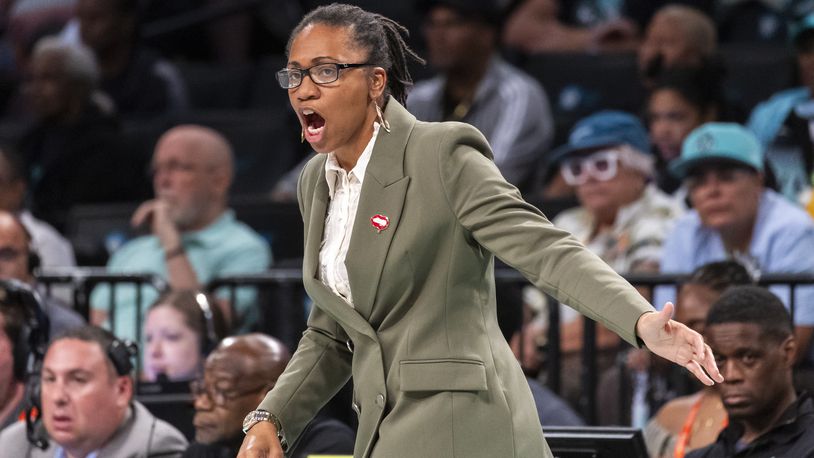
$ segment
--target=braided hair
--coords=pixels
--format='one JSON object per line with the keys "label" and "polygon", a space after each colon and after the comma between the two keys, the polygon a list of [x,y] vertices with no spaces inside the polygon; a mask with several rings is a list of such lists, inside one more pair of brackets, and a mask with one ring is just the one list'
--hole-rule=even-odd
{"label": "braided hair", "polygon": [[391,95],[402,105],[406,103],[407,89],[413,82],[407,64],[412,60],[423,65],[425,61],[412,50],[404,40],[403,36],[409,36],[409,32],[405,27],[394,21],[379,14],[369,12],[352,5],[334,3],[316,8],[307,14],[293,30],[286,47],[286,54],[289,55],[293,39],[306,27],[313,24],[320,24],[348,29],[355,44],[369,52],[367,63],[385,69],[388,76],[384,97]]}

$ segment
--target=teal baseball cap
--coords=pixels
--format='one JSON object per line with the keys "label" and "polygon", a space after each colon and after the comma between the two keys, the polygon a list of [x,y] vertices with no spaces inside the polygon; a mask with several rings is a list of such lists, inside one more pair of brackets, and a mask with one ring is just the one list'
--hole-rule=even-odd
{"label": "teal baseball cap", "polygon": [[679,178],[685,178],[692,169],[705,163],[720,162],[728,162],[746,166],[760,172],[764,172],[763,157],[763,151],[755,135],[749,130],[737,123],[707,123],[692,131],[683,142],[682,149],[680,157],[669,165],[670,172]]}

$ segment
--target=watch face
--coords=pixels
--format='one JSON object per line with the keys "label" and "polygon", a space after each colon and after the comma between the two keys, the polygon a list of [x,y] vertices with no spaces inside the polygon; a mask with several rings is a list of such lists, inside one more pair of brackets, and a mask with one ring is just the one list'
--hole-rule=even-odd
{"label": "watch face", "polygon": [[243,429],[244,433],[255,424],[260,421],[267,420],[269,416],[268,412],[261,410],[251,411],[243,420]]}

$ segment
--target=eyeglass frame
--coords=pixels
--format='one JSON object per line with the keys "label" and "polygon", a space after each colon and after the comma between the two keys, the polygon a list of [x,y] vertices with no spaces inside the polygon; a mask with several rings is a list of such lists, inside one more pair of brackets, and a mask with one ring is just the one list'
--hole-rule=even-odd
{"label": "eyeglass frame", "polygon": [[[618,172],[619,152],[611,149],[594,152],[585,156],[567,158],[562,161],[560,167],[560,171],[567,184],[571,186],[578,186],[583,185],[588,182],[589,176],[593,177],[599,181],[608,181],[614,178]],[[596,167],[596,163],[604,159],[609,164],[605,171],[600,170]],[[578,174],[574,174],[571,166],[578,164],[583,171]]]}
{"label": "eyeglass frame", "polygon": [[[316,85],[323,85],[332,83],[338,80],[340,76],[341,70],[353,68],[358,68],[368,66],[372,66],[375,64],[369,63],[346,63],[322,62],[303,69],[297,68],[284,68],[276,72],[275,76],[280,87],[285,90],[294,89],[300,86],[304,80],[304,75],[307,75]],[[316,81],[312,75],[310,70],[321,66],[333,66],[336,70],[336,78],[329,81]],[[290,74],[292,72],[297,72],[301,75],[299,82],[295,85],[284,85],[281,79],[284,75]]]}
{"label": "eyeglass frame", "polygon": [[208,400],[216,407],[224,407],[228,401],[252,394],[264,388],[272,389],[273,384],[265,383],[254,388],[238,391],[232,391],[217,389],[215,385],[207,384],[202,378],[189,382],[190,392],[194,399],[205,395]]}
{"label": "eyeglass frame", "polygon": [[[654,174],[654,159],[650,156],[640,152],[628,145],[621,145],[600,150],[581,156],[566,158],[560,162],[560,173],[569,186],[578,186],[586,184],[590,175],[599,181],[608,181],[617,176],[620,162],[626,166],[639,171],[649,178]],[[608,162],[608,169],[604,171],[596,170],[596,163],[600,156],[604,156]],[[580,163],[586,170],[578,176],[574,174],[569,165],[574,163]]]}

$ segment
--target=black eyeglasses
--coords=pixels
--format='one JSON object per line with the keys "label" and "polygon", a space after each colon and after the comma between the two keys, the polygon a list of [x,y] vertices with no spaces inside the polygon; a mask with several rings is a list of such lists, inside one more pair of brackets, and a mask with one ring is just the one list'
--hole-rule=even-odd
{"label": "black eyeglasses", "polygon": [[369,63],[346,64],[348,63],[320,63],[304,69],[294,68],[285,68],[277,72],[276,74],[279,85],[284,89],[292,89],[301,85],[304,75],[308,75],[315,84],[326,84],[338,81],[340,70],[368,66],[373,65]]}
{"label": "black eyeglasses", "polygon": [[262,389],[270,386],[269,382],[251,389],[241,390],[224,390],[207,384],[201,380],[190,381],[190,391],[194,398],[205,396],[216,406],[222,407],[230,400],[257,393]]}

